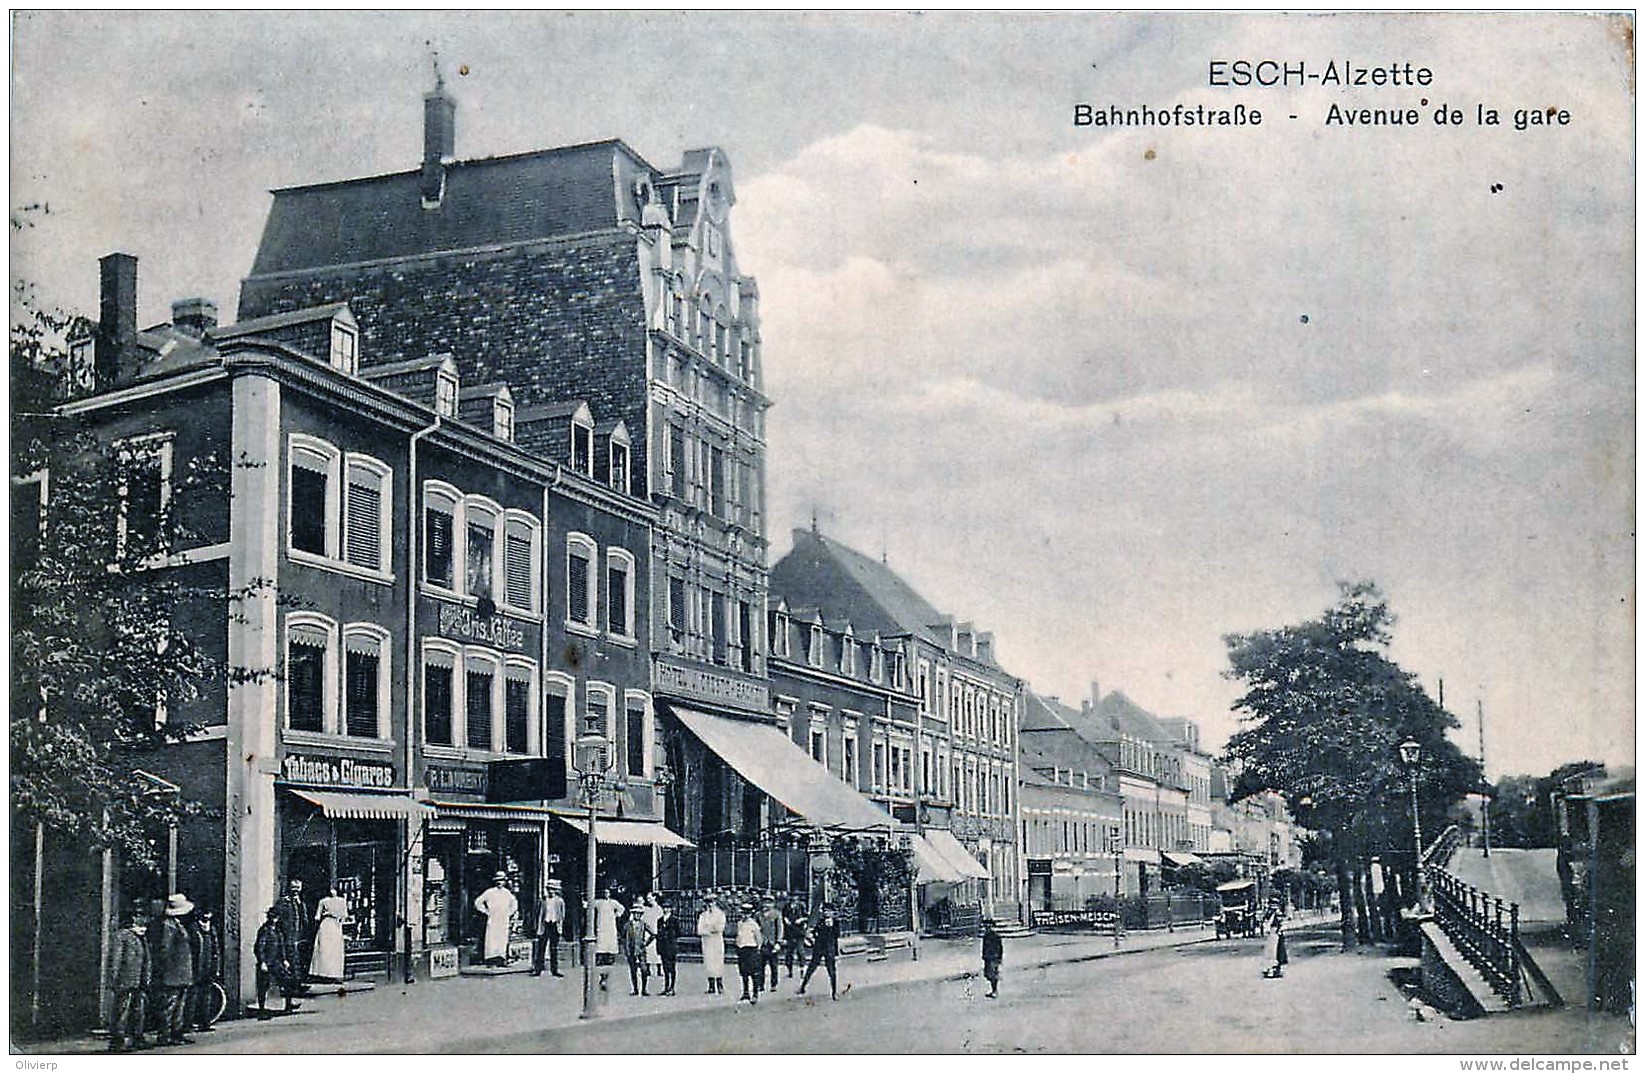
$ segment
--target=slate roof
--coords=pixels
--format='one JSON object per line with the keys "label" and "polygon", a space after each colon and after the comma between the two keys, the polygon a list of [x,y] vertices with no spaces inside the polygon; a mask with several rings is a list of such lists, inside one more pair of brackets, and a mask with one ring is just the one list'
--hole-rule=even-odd
{"label": "slate roof", "polygon": [[1149,741],[1168,745],[1175,743],[1175,738],[1155,717],[1126,696],[1123,692],[1116,690],[1103,697],[1096,707],[1095,715],[1111,726],[1118,728],[1120,732]]}
{"label": "slate roof", "polygon": [[848,618],[860,633],[913,634],[935,638],[928,627],[941,619],[941,614],[886,565],[809,529],[794,530],[794,548],[770,570],[770,590],[787,598],[794,605],[826,607],[830,615]]}
{"label": "slate roof", "polygon": [[618,175],[633,171],[656,173],[622,142],[613,140],[447,164],[445,191],[438,208],[424,209],[418,169],[372,177],[277,189],[250,275],[254,276],[563,236],[617,227],[622,211]]}

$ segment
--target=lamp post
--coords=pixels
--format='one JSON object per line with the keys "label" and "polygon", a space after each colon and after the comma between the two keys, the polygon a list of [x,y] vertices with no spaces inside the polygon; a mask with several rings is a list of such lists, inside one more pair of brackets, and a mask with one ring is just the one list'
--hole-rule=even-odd
{"label": "lamp post", "polygon": [[1411,806],[1414,837],[1418,914],[1428,913],[1427,893],[1417,788],[1417,775],[1421,757],[1421,745],[1413,739],[1408,738],[1398,746],[1402,761],[1409,770]]}
{"label": "lamp post", "polygon": [[596,940],[595,905],[598,845],[596,831],[599,801],[608,784],[619,794],[626,789],[620,778],[612,782],[609,775],[613,767],[611,744],[597,720],[589,720],[574,745],[577,771],[582,800],[587,810],[584,936],[582,940],[583,982],[583,1008],[580,1018],[591,1019],[599,1016],[595,980],[594,951]]}

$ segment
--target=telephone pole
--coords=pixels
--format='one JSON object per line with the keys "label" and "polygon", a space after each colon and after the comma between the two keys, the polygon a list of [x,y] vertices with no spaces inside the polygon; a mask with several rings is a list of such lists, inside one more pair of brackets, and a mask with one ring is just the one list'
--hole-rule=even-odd
{"label": "telephone pole", "polygon": [[1488,858],[1490,854],[1491,837],[1490,832],[1490,796],[1485,775],[1485,735],[1482,699],[1476,698],[1476,707],[1478,722],[1480,772],[1481,812],[1483,833],[1483,857]]}

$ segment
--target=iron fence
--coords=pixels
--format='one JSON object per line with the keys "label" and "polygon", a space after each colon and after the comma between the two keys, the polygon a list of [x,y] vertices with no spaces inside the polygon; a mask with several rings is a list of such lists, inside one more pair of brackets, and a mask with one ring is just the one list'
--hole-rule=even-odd
{"label": "iron fence", "polygon": [[1517,903],[1508,903],[1468,884],[1442,869],[1433,869],[1430,873],[1436,923],[1468,962],[1511,1007],[1519,1007],[1524,999],[1522,950],[1519,937],[1519,907]]}

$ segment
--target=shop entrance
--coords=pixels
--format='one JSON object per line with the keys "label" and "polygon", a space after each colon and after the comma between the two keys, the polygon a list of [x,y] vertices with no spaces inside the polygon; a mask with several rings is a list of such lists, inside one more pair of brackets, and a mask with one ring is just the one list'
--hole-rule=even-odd
{"label": "shop entrance", "polygon": [[398,842],[398,821],[329,820],[317,811],[306,816],[287,815],[283,877],[302,881],[304,907],[299,956],[305,966],[311,956],[315,912],[320,899],[333,890],[347,902],[348,915],[344,926],[345,975],[386,973],[393,945],[397,871],[401,864]]}
{"label": "shop entrance", "polygon": [[474,900],[492,886],[497,872],[505,874],[505,886],[514,893],[520,908],[510,927],[511,940],[526,938],[528,922],[533,920],[543,881],[540,857],[541,825],[529,822],[486,821],[468,820],[461,829],[431,831],[427,837],[423,913],[424,941],[427,946],[453,945],[472,949],[482,941],[486,922],[474,907]]}

